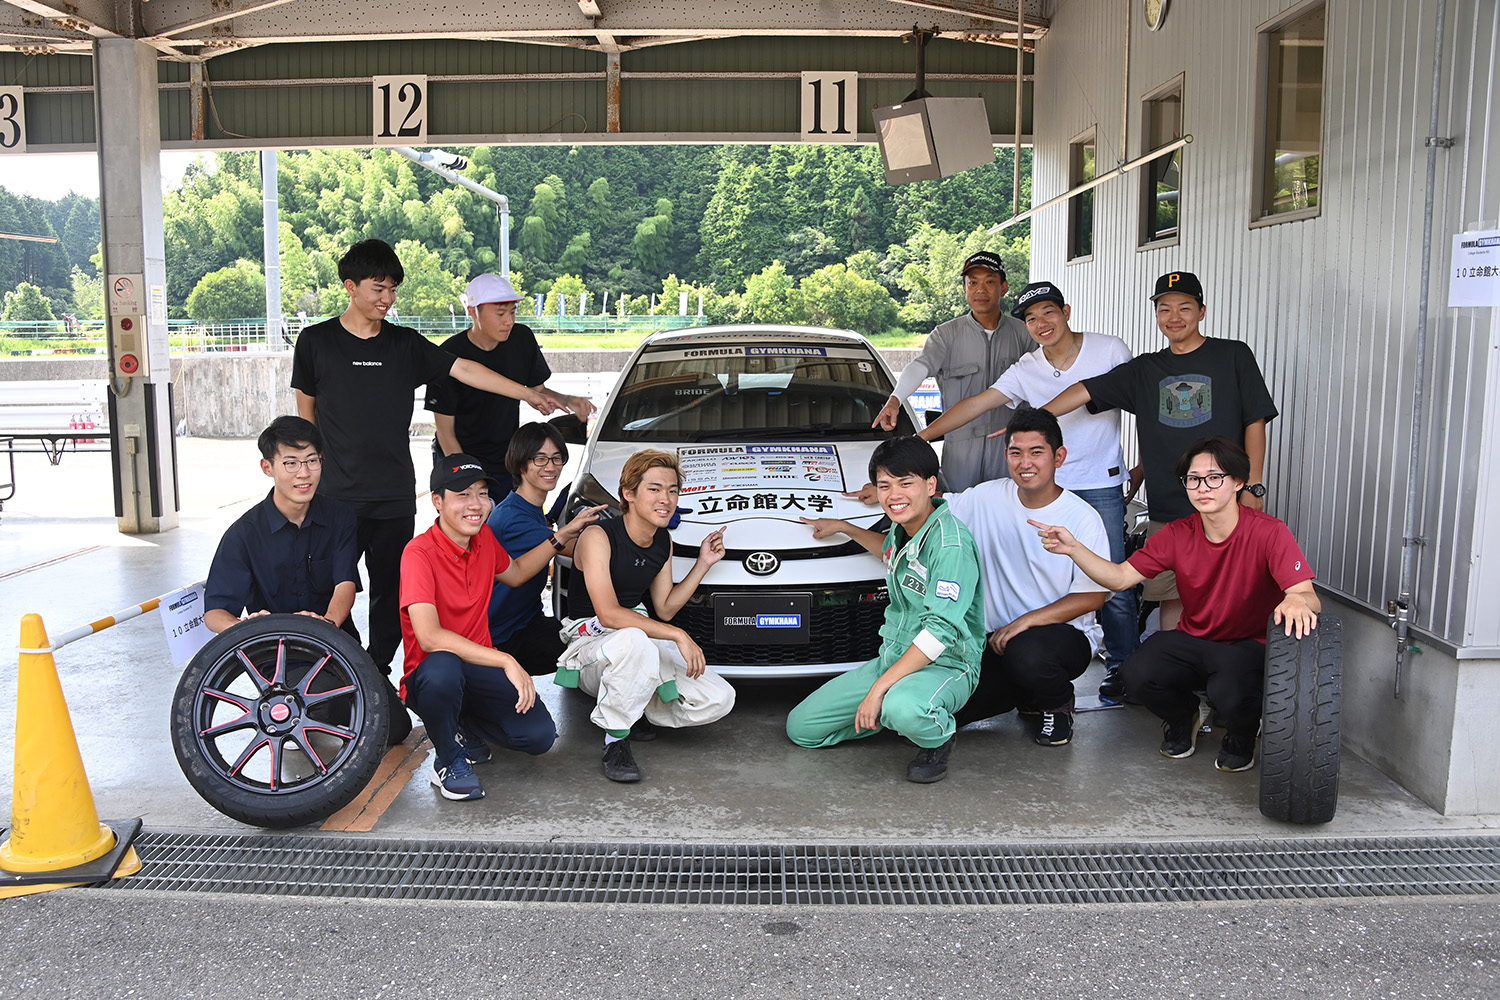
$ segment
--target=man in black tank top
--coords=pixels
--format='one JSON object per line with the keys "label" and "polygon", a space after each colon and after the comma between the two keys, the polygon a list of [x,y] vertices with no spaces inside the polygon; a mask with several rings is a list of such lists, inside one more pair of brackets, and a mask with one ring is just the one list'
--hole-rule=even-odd
{"label": "man in black tank top", "polygon": [[[574,561],[579,574],[569,591],[569,613],[563,624],[570,644],[558,664],[556,684],[579,688],[598,699],[590,719],[605,732],[603,771],[610,780],[630,783],[641,779],[629,741],[631,729],[643,716],[653,725],[674,728],[707,724],[725,716],[734,705],[735,691],[723,678],[708,670],[702,649],[683,629],[669,624],[713,565],[724,556],[723,528],[706,536],[691,571],[674,585],[670,566],[671,539],[667,526],[676,510],[682,475],[675,455],[649,448],[633,454],[622,469],[620,485],[622,516],[587,527],[577,542]],[[653,616],[634,610],[650,594]]]}

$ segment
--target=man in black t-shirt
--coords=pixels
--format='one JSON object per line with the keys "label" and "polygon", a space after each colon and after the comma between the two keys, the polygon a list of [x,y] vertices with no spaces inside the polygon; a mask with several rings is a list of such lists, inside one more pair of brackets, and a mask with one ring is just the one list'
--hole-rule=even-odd
{"label": "man in black t-shirt", "polygon": [[[463,296],[472,327],[443,341],[442,348],[451,354],[475,362],[514,381],[555,398],[586,421],[593,408],[587,399],[565,395],[549,389],[544,383],[552,374],[531,328],[515,321],[520,296],[508,280],[495,273],[484,273],[470,281]],[[510,439],[519,426],[519,401],[512,398],[474,389],[451,377],[429,383],[425,407],[434,413],[435,428],[434,449],[435,457],[463,452],[478,459],[489,474],[502,484],[490,498],[497,504],[509,491],[511,478],[505,460]]]}
{"label": "man in black t-shirt", "polygon": [[[640,721],[675,728],[709,724],[732,710],[736,694],[728,682],[707,668],[704,653],[686,631],[669,623],[692,595],[710,567],[724,557],[723,527],[705,535],[693,566],[681,581],[672,580],[670,522],[676,512],[682,472],[675,455],[649,448],[632,454],[622,469],[620,483],[621,515],[586,527],[576,544],[568,614],[562,628],[569,645],[559,660],[555,684],[579,688],[598,698],[590,719],[605,732],[604,776],[616,782],[638,782],[641,776],[631,750],[630,737],[649,738],[655,731],[639,725]],[[650,595],[651,615],[633,610]]]}
{"label": "man in black t-shirt", "polygon": [[[1140,355],[1100,376],[1084,379],[1055,398],[1044,407],[1059,417],[1085,404],[1094,414],[1115,407],[1136,415],[1152,533],[1169,523],[1192,514],[1195,510],[1176,477],[1175,463],[1192,441],[1219,434],[1243,446],[1250,459],[1250,476],[1239,502],[1256,510],[1264,510],[1264,469],[1267,422],[1279,415],[1253,353],[1244,342],[1206,337],[1199,330],[1206,313],[1202,284],[1195,274],[1178,271],[1159,276],[1152,296],[1158,327],[1169,343],[1164,350]],[[1182,608],[1174,575],[1165,573],[1145,583],[1144,598],[1161,604],[1161,629],[1175,629]]]}
{"label": "man in black t-shirt", "polygon": [[339,262],[339,272],[351,301],[343,315],[304,329],[296,341],[291,381],[299,415],[317,425],[327,443],[321,492],[352,507],[358,520],[357,545],[369,579],[369,653],[378,667],[387,670],[400,643],[398,596],[400,554],[414,533],[416,482],[409,437],[415,389],[449,375],[475,387],[520,399],[545,414],[560,406],[555,399],[469,361],[453,357],[412,329],[385,322],[405,272],[392,247],[375,239],[355,243]]}

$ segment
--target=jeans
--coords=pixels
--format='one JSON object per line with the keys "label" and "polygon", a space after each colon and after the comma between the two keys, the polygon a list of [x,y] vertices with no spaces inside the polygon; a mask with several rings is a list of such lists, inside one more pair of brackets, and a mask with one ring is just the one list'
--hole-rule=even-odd
{"label": "jeans", "polygon": [[[1105,661],[1107,669],[1117,669],[1140,645],[1136,596],[1133,589],[1113,594],[1100,611],[1105,643]],[[1125,558],[1125,501],[1121,485],[1103,488],[1072,491],[1097,511],[1103,520],[1110,546],[1108,557],[1112,562],[1121,563]]]}

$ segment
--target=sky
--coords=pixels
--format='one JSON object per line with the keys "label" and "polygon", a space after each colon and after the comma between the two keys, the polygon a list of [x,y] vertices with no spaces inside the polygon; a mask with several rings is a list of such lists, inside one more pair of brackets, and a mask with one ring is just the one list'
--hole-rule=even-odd
{"label": "sky", "polygon": [[[99,197],[99,178],[96,154],[26,154],[0,157],[0,185],[16,195],[29,195],[48,200],[56,200],[71,192],[93,198]],[[164,151],[160,156],[164,191],[178,185],[187,167],[200,152]]]}

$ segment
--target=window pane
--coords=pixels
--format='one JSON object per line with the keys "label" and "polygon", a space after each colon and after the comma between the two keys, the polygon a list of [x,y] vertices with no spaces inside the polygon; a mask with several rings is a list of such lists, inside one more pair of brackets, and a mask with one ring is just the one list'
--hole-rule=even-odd
{"label": "window pane", "polygon": [[[1178,149],[1171,154],[1154,160],[1143,170],[1142,193],[1142,244],[1177,238],[1179,231],[1179,205],[1182,150]],[[1145,120],[1147,151],[1157,149],[1182,137],[1182,93],[1178,91],[1147,101]]]}
{"label": "window pane", "polygon": [[[1094,191],[1090,190],[1071,199],[1069,203],[1069,260],[1092,255],[1092,215]],[[1071,144],[1070,188],[1095,179],[1096,175],[1095,154],[1095,139],[1091,138]]]}
{"label": "window pane", "polygon": [[1265,186],[1261,213],[1266,216],[1318,207],[1319,192],[1325,11],[1321,7],[1269,34]]}

